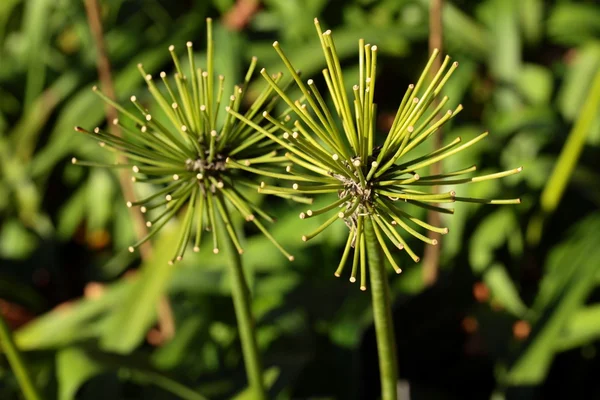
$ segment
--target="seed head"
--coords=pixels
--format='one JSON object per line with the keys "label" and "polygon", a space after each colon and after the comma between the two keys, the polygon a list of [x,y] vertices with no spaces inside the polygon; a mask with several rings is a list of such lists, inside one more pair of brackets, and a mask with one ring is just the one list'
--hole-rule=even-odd
{"label": "seed head", "polygon": [[[189,242],[193,240],[193,250],[199,252],[202,232],[211,231],[213,252],[219,253],[219,227],[224,226],[238,252],[243,253],[237,233],[231,226],[231,212],[235,210],[261,230],[288,259],[294,259],[272,237],[254,213],[268,220],[273,220],[245,196],[247,189],[259,189],[251,177],[261,170],[259,166],[271,164],[284,166],[285,158],[277,156],[277,144],[243,124],[231,114],[220,114],[225,118],[219,118],[219,110],[224,107],[234,113],[243,113],[244,118],[268,130],[274,130],[274,125],[258,111],[272,112],[276,103],[276,92],[268,84],[245,113],[241,110],[243,98],[257,63],[257,58],[252,59],[243,83],[235,87],[228,104],[223,102],[224,78],[215,74],[213,56],[212,21],[207,18],[207,65],[197,69],[191,41],[186,44],[189,76],[185,74],[173,44],[169,48],[176,72],[171,80],[165,72],[160,72],[160,81],[153,80],[140,63],[138,68],[147,85],[151,98],[167,117],[151,115],[136,95],[130,97],[130,108],[125,108],[94,88],[97,94],[120,112],[119,118],[112,121],[122,129],[123,138],[97,128],[91,136],[103,145],[122,153],[132,163],[111,165],[80,161],[74,158],[72,162],[80,165],[131,168],[134,182],[154,185],[154,193],[143,199],[127,202],[128,207],[139,207],[147,219],[148,234],[127,249],[132,252],[143,243],[150,239],[172,218],[182,212],[183,221],[178,243],[170,262],[181,261]],[[87,133],[83,128],[76,127],[77,131]]]}
{"label": "seed head", "polygon": [[360,269],[360,289],[366,290],[366,258],[365,227],[367,220],[372,227],[378,244],[397,273],[402,271],[391,253],[403,250],[417,263],[420,259],[405,240],[407,234],[431,245],[437,245],[437,240],[429,238],[417,229],[422,229],[444,234],[449,230],[445,227],[433,226],[413,215],[410,207],[418,207],[443,213],[453,214],[454,210],[442,206],[457,201],[490,204],[517,204],[519,199],[500,200],[459,197],[454,189],[435,193],[431,187],[465,184],[503,177],[521,172],[521,167],[499,173],[471,177],[467,175],[477,170],[474,166],[437,175],[427,175],[427,167],[469,148],[487,136],[487,131],[465,143],[460,137],[441,148],[424,155],[416,155],[414,150],[463,109],[461,105],[452,110],[446,110],[441,118],[435,118],[444,108],[449,98],[445,96],[440,99],[442,89],[458,65],[446,57],[433,79],[427,80],[438,51],[434,51],[416,84],[409,85],[401,101],[391,127],[381,140],[376,140],[377,107],[374,101],[377,64],[377,48],[359,40],[359,70],[358,83],[353,86],[351,97],[345,92],[345,83],[349,78],[343,76],[331,31],[321,32],[319,22],[314,20],[328,67],[322,71],[334,109],[330,108],[312,79],[304,83],[277,42],[273,45],[303,95],[303,104],[288,97],[278,82],[263,69],[260,74],[290,108],[291,121],[287,124],[263,112],[264,117],[284,133],[280,136],[264,128],[232,109],[228,112],[287,150],[285,156],[291,164],[278,179],[291,181],[291,185],[274,187],[261,184],[260,192],[291,196],[300,194],[311,195],[334,193],[338,198],[326,207],[301,213],[299,218],[304,219],[331,213],[330,217],[314,231],[301,237],[304,242],[312,239],[341,218],[348,228],[348,237],[339,266],[334,275],[340,277],[353,247],[351,282],[355,282]]}

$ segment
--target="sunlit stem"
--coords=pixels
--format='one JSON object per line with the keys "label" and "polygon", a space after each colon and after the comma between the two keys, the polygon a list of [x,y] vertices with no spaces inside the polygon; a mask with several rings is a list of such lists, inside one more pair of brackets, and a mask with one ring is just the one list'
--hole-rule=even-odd
{"label": "sunlit stem", "polygon": [[390,291],[379,244],[376,236],[371,218],[367,217],[365,221],[365,239],[367,251],[373,313],[376,335],[379,363],[382,400],[397,400],[397,354],[393,322],[391,311]]}
{"label": "sunlit stem", "polygon": [[32,380],[21,354],[15,344],[13,338],[12,334],[2,315],[0,315],[0,346],[6,357],[11,368],[23,393],[23,397],[27,400],[42,400]]}
{"label": "sunlit stem", "polygon": [[267,398],[262,375],[262,367],[255,332],[255,322],[251,310],[251,298],[244,272],[239,252],[235,248],[231,236],[225,233],[223,236],[223,241],[224,249],[229,259],[229,268],[232,296],[240,338],[248,383],[249,388],[252,393],[250,397],[254,399],[263,400]]}

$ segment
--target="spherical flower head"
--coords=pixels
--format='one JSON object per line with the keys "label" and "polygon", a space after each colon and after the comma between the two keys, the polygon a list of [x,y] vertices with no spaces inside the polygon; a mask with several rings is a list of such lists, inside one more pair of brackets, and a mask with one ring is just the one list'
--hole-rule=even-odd
{"label": "spherical flower head", "polygon": [[[178,244],[171,263],[182,259],[189,242],[193,241],[193,251],[199,251],[203,231],[211,231],[214,254],[219,252],[219,227],[224,226],[239,253],[243,252],[238,235],[232,227],[230,209],[237,210],[246,220],[255,224],[289,260],[294,260],[272,237],[257,217],[272,221],[270,216],[245,197],[243,187],[257,188],[257,184],[251,179],[253,172],[266,163],[276,164],[285,158],[278,156],[276,145],[260,133],[240,122],[225,111],[239,112],[250,80],[258,60],[253,57],[243,84],[235,86],[232,94],[227,98],[223,97],[225,78],[221,75],[215,80],[213,61],[212,21],[207,18],[207,64],[205,69],[196,67],[192,42],[187,42],[188,69],[185,73],[173,46],[169,47],[175,67],[174,77],[171,81],[165,72],[160,73],[163,89],[154,80],[153,76],[146,73],[142,65],[138,65],[149,91],[164,117],[158,119],[133,96],[129,99],[139,113],[132,113],[94,88],[99,96],[119,111],[121,119],[112,121],[124,135],[117,135],[97,128],[92,132],[76,126],[76,131],[87,133],[99,142],[100,146],[112,149],[126,157],[126,163],[102,164],[71,159],[74,164],[122,168],[131,168],[133,182],[155,185],[155,192],[146,198],[127,202],[127,207],[138,207],[147,218],[148,234],[128,248],[131,252],[155,235],[167,222],[181,211],[184,216]],[[258,110],[272,110],[277,100],[274,89],[267,85],[243,116],[268,130],[274,128]],[[224,112],[224,122],[218,123],[219,111]],[[282,74],[271,77],[275,82],[279,82]]]}
{"label": "spherical flower head", "polygon": [[[519,204],[519,199],[498,200],[460,197],[454,189],[439,193],[432,191],[431,187],[464,184],[503,177],[521,172],[521,167],[494,174],[472,177],[467,176],[476,170],[474,166],[437,175],[427,175],[426,168],[466,149],[483,139],[487,132],[467,142],[457,138],[448,144],[425,155],[416,156],[414,150],[462,110],[461,104],[453,110],[444,110],[448,97],[439,98],[442,89],[459,64],[446,57],[439,70],[429,82],[427,78],[438,52],[433,53],[416,84],[410,84],[402,99],[394,120],[381,145],[375,143],[377,108],[373,100],[376,79],[377,47],[359,41],[359,77],[350,97],[345,90],[345,83],[331,31],[322,31],[316,18],[315,23],[327,65],[323,74],[334,109],[330,109],[313,81],[303,82],[277,42],[273,45],[303,94],[302,99],[295,101],[289,98],[263,68],[261,73],[270,86],[283,98],[296,118],[291,124],[282,124],[265,112],[265,117],[283,131],[281,137],[268,131],[238,113],[231,113],[284,148],[289,162],[287,179],[292,181],[291,187],[268,187],[260,185],[263,193],[296,194],[308,194],[337,193],[338,200],[319,210],[308,210],[300,214],[301,220],[326,213],[332,216],[313,232],[302,236],[302,240],[307,241],[318,235],[337,220],[341,220],[347,225],[349,234],[340,263],[334,275],[340,276],[350,256],[350,250],[354,249],[350,281],[355,283],[360,267],[360,288],[366,290],[366,260],[365,226],[368,222],[372,227],[378,244],[397,273],[402,271],[393,257],[391,249],[405,250],[416,263],[420,259],[407,243],[404,235],[410,235],[430,245],[437,245],[437,240],[431,239],[418,230],[422,229],[444,234],[448,233],[448,228],[434,226],[410,214],[406,204],[443,213],[453,213],[452,209],[445,208],[440,205],[457,201],[491,204]],[[436,118],[442,111],[444,116]]]}

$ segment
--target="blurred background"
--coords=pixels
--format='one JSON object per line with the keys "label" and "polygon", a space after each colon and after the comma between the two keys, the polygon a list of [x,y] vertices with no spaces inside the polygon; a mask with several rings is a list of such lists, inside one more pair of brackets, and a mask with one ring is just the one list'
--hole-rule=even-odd
{"label": "blurred background", "polygon": [[[598,343],[600,336],[600,165],[600,6],[597,1],[543,0],[443,0],[443,50],[461,64],[445,90],[452,107],[461,102],[465,109],[443,133],[445,142],[490,130],[489,138],[443,165],[449,171],[476,164],[483,173],[524,166],[520,175],[458,188],[463,196],[523,198],[519,206],[455,205],[455,215],[442,218],[450,233],[442,238],[440,255],[429,255],[418,265],[403,253],[397,257],[405,273],[390,275],[401,381],[413,399],[495,399],[600,398]],[[208,246],[170,268],[162,255],[174,245],[168,229],[153,242],[154,257],[144,261],[125,250],[136,238],[116,172],[70,165],[71,157],[109,161],[111,155],[72,130],[75,124],[90,129],[105,124],[104,104],[90,89],[98,82],[96,45],[83,1],[66,0],[4,0],[0,2],[0,309],[44,399],[193,399],[196,392],[210,399],[245,398],[245,379],[224,257],[213,255]],[[276,39],[305,78],[319,76],[324,62],[312,19],[318,16],[324,29],[332,29],[345,73],[357,77],[357,39],[379,45],[378,81],[375,97],[379,107],[378,130],[386,131],[408,84],[415,82],[429,55],[429,0],[214,0],[208,1],[100,0],[100,17],[118,99],[124,101],[134,94],[143,101],[149,98],[136,66],[140,61],[150,74],[172,69],[168,45],[184,50],[186,40],[193,40],[200,60],[204,58],[206,17],[215,19],[216,71],[226,76],[229,85],[241,81],[252,55],[271,73],[284,69],[271,44]],[[258,337],[271,395],[277,399],[376,399],[380,388],[369,293],[333,275],[345,241],[345,225],[340,222],[308,244],[299,239],[321,222],[297,218],[306,207],[279,199],[257,199],[278,219],[270,231],[297,259],[291,264],[258,232],[246,227],[244,263],[253,294]],[[20,399],[18,384],[4,356],[0,360],[0,399]],[[424,279],[424,265],[440,266],[435,280]],[[256,96],[262,82],[256,78],[248,97]],[[415,241],[412,245],[423,255],[425,246]]]}

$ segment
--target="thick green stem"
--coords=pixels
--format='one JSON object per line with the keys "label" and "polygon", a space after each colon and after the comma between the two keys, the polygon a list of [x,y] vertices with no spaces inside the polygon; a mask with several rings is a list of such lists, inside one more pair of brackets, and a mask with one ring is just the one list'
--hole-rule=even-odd
{"label": "thick green stem", "polygon": [[30,400],[39,400],[41,399],[31,379],[23,359],[14,342],[10,330],[0,313],[0,345],[6,356],[20,386],[25,399]]}
{"label": "thick green stem", "polygon": [[240,256],[229,236],[226,232],[223,236],[225,239],[225,250],[229,257],[229,265],[232,295],[241,343],[246,372],[249,386],[253,393],[252,399],[262,400],[267,398],[262,375],[262,367],[255,334],[255,325],[251,310],[251,299],[250,294],[243,270]]}
{"label": "thick green stem", "polygon": [[374,231],[371,219],[367,217],[364,221],[365,225],[365,237],[367,249],[368,260],[373,312],[376,335],[380,373],[382,400],[397,400],[397,363],[395,337],[391,309],[390,292],[388,283],[384,268],[384,263],[378,241]]}

